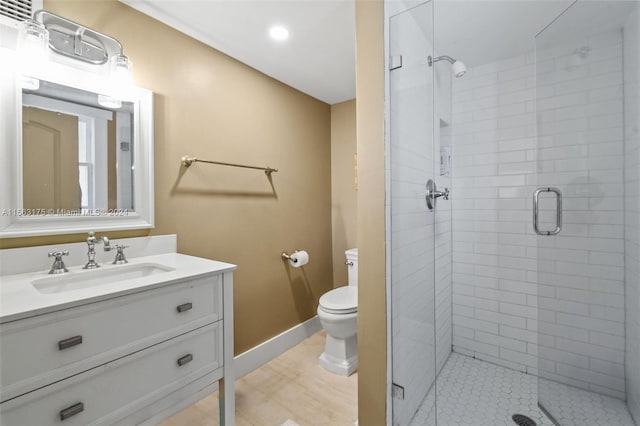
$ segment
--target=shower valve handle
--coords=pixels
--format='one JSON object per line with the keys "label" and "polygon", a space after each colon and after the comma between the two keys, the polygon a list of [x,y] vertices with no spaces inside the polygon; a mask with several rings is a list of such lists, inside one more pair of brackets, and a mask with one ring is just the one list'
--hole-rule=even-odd
{"label": "shower valve handle", "polygon": [[448,200],[449,198],[449,189],[445,187],[444,191],[434,191],[433,193],[433,197],[436,198],[443,197],[443,199]]}
{"label": "shower valve handle", "polygon": [[429,179],[426,186],[425,196],[428,209],[433,210],[436,205],[436,200],[441,197],[448,201],[449,198],[449,189],[445,187],[444,191],[438,191],[435,182],[431,179]]}

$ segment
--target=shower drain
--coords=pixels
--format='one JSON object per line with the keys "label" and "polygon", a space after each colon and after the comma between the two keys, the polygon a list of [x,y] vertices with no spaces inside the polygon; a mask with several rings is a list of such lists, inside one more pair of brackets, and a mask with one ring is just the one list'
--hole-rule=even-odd
{"label": "shower drain", "polygon": [[519,426],[536,426],[536,423],[532,419],[527,416],[520,414],[514,414],[512,417],[513,421]]}

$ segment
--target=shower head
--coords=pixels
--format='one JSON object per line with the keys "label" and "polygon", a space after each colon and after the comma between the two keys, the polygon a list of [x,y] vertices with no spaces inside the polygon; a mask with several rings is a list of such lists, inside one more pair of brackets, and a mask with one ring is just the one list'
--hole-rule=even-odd
{"label": "shower head", "polygon": [[460,61],[455,61],[452,65],[452,72],[455,77],[458,78],[462,77],[467,71],[467,69],[464,63]]}
{"label": "shower head", "polygon": [[433,59],[430,55],[428,58],[428,63],[430,67],[436,62],[443,60],[446,60],[452,64],[452,72],[455,77],[458,78],[462,77],[467,71],[465,64],[461,61],[456,60],[450,56],[442,55],[444,56],[439,56]]}

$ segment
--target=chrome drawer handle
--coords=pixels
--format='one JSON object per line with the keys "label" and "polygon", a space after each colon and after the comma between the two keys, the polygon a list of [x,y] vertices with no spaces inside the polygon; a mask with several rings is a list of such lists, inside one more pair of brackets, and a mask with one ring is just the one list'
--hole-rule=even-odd
{"label": "chrome drawer handle", "polygon": [[81,402],[78,403],[73,405],[67,408],[60,411],[59,416],[61,421],[63,421],[80,413],[84,411],[84,404]]}
{"label": "chrome drawer handle", "polygon": [[59,341],[58,344],[59,350],[62,350],[67,349],[80,344],[84,341],[81,335],[77,336],[72,337]]}
{"label": "chrome drawer handle", "polygon": [[192,309],[193,306],[191,302],[187,303],[177,306],[177,312],[181,313]]}
{"label": "chrome drawer handle", "polygon": [[187,364],[193,360],[193,356],[192,354],[188,354],[178,359],[177,362],[178,366],[182,366],[186,364]]}

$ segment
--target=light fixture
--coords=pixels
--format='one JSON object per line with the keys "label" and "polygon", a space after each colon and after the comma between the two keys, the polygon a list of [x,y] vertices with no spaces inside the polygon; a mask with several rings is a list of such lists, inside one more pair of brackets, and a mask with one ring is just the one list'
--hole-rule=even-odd
{"label": "light fixture", "polygon": [[29,19],[19,23],[18,28],[18,43],[17,50],[19,53],[19,59],[22,77],[22,86],[27,89],[36,91],[39,87],[39,80],[28,75],[41,67],[46,60],[48,53],[47,47],[49,40],[49,35],[48,31],[44,25],[37,21]]}
{"label": "light fixture", "polygon": [[289,38],[289,33],[288,29],[282,26],[278,25],[274,26],[269,29],[269,34],[271,38],[277,41],[283,41]]}
{"label": "light fixture", "polygon": [[[29,61],[42,57],[42,53],[35,53],[37,46],[39,52],[44,52],[45,58],[47,53],[47,45],[52,52],[96,67],[108,77],[105,83],[105,94],[99,96],[98,102],[102,105],[109,108],[119,108],[121,104],[121,98],[131,84],[131,63],[129,59],[124,53],[122,44],[114,38],[47,11],[39,10],[34,13],[34,19],[24,21],[20,23],[21,28],[18,40],[18,50],[23,57],[31,58]],[[27,77],[29,72],[23,72]]]}

